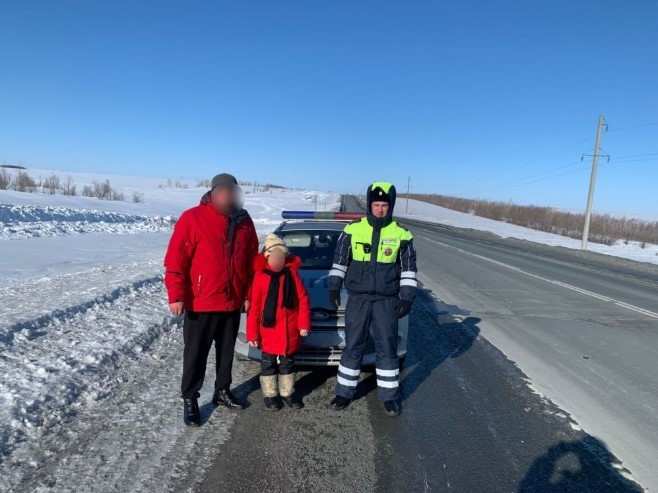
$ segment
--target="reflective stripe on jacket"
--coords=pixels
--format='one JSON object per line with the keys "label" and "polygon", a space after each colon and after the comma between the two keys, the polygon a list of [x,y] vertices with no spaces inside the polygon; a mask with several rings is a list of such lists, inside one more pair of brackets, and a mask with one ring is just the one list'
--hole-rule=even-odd
{"label": "reflective stripe on jacket", "polygon": [[412,300],[417,286],[416,273],[416,254],[413,245],[413,234],[393,221],[381,228],[373,227],[366,217],[362,219],[346,226],[338,241],[329,281],[331,288],[339,288],[343,279],[348,290],[355,293],[388,296],[397,296],[401,289],[406,293],[405,298]]}

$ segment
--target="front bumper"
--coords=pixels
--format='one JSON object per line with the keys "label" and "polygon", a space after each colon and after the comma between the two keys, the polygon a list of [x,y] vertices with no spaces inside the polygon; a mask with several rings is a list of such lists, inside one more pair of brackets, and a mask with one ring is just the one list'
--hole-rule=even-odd
{"label": "front bumper", "polygon": [[[338,366],[345,346],[345,331],[343,327],[328,327],[321,324],[316,327],[314,323],[310,335],[303,340],[302,346],[295,356],[296,364],[302,366]],[[261,351],[248,345],[245,332],[241,326],[235,346],[235,350],[239,357],[256,361],[261,361]],[[405,358],[407,351],[408,318],[406,317],[400,320],[398,331],[398,358]],[[374,366],[376,357],[373,344],[370,340],[362,361],[362,366]]]}

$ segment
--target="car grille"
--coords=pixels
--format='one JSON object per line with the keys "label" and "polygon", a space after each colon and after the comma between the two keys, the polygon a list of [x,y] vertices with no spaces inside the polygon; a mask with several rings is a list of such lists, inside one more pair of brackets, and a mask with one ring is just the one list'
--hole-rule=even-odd
{"label": "car grille", "polygon": [[345,311],[343,310],[334,311],[323,308],[314,308],[312,311],[312,329],[320,331],[331,331],[344,330],[345,324]]}

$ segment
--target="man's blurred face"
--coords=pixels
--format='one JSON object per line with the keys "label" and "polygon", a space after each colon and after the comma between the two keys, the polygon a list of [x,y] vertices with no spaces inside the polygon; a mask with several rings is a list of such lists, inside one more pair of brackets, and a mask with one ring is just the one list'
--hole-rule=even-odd
{"label": "man's blurred face", "polygon": [[387,216],[389,210],[389,206],[388,202],[380,201],[374,201],[371,205],[371,212],[374,217],[379,218],[383,218]]}
{"label": "man's blurred face", "polygon": [[219,210],[225,212],[241,208],[241,189],[237,186],[232,187],[225,186],[221,187],[215,187],[211,193],[212,204]]}

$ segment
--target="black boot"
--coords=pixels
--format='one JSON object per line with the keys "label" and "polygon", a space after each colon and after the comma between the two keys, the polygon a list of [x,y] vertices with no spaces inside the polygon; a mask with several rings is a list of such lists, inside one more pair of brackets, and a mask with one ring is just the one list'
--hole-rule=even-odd
{"label": "black boot", "polygon": [[184,398],[184,423],[188,426],[201,426],[201,420],[198,402],[196,398]]}
{"label": "black boot", "polygon": [[241,410],[244,408],[243,404],[236,399],[228,389],[217,389],[214,393],[212,401],[215,406],[219,406],[222,405],[230,409]]}
{"label": "black boot", "polygon": [[341,396],[337,396],[331,401],[330,406],[330,408],[337,411],[341,411],[347,408],[351,401],[350,399]]}
{"label": "black boot", "polygon": [[391,417],[395,417],[400,415],[401,411],[401,404],[399,400],[390,400],[384,402],[384,408],[387,415]]}
{"label": "black boot", "polygon": [[281,401],[280,401],[278,396],[276,397],[264,397],[264,405],[266,410],[271,411],[279,411],[282,407]]}
{"label": "black boot", "polygon": [[288,397],[281,397],[283,404],[288,407],[292,409],[301,409],[303,408],[303,404],[300,399],[298,399],[294,394]]}

